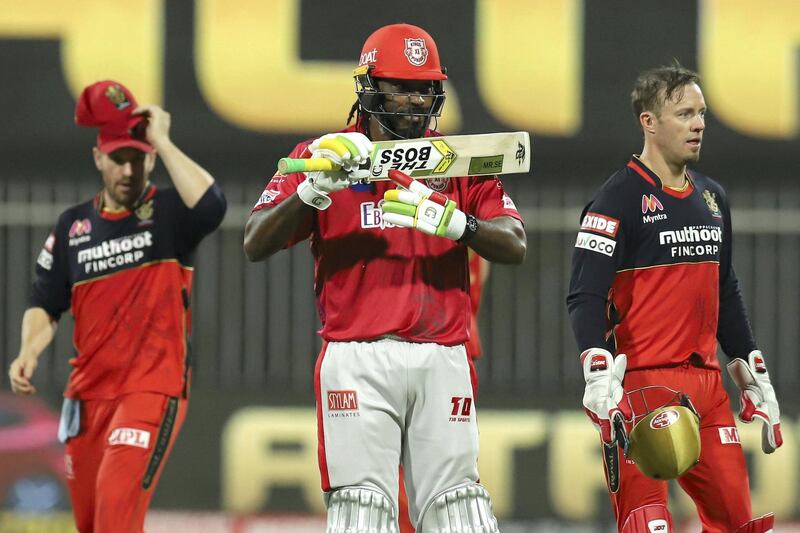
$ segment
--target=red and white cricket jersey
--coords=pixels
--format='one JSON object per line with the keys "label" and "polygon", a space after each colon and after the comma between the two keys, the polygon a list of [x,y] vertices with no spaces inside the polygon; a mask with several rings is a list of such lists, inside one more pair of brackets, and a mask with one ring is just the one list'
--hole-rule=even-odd
{"label": "red and white cricket jersey", "polygon": [[[289,243],[289,247],[309,237],[315,263],[315,291],[322,328],[319,333],[327,341],[360,341],[393,335],[412,341],[455,345],[467,342],[470,319],[470,301],[466,246],[446,238],[431,236],[412,229],[393,226],[382,221],[380,206],[385,191],[396,187],[390,180],[356,185],[331,195],[333,203],[327,210],[311,212]],[[445,179],[425,179],[426,185],[456,201],[459,209],[482,220],[504,216],[521,217],[496,176]],[[294,193],[305,177],[301,172],[286,176],[274,175],[252,211],[275,206]],[[297,145],[289,157],[308,157],[309,140]]]}

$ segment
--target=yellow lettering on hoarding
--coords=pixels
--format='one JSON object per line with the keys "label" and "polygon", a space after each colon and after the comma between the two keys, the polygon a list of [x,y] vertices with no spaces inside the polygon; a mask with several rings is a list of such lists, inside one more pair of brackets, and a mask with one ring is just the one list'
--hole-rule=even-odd
{"label": "yellow lettering on hoarding", "polygon": [[[553,509],[557,515],[572,520],[589,520],[599,514],[598,495],[608,492],[603,469],[601,446],[598,432],[594,429],[584,413],[573,411],[564,411],[552,418],[552,436],[549,440],[549,457],[547,478]],[[624,460],[621,451],[619,460]]]}
{"label": "yellow lettering on hoarding", "polygon": [[[523,501],[514,494],[515,487],[530,487],[524,498],[540,497],[542,485],[534,487],[530,483],[543,483],[554,517],[575,522],[594,520],[611,509],[602,510],[599,505],[609,505],[598,434],[581,411],[568,410],[548,413],[536,410],[480,410],[480,450],[479,465],[481,480],[491,494],[496,515],[502,519],[514,516],[514,502]],[[277,487],[300,489],[309,510],[319,513],[323,512],[316,452],[317,448],[315,411],[307,408],[267,408],[249,407],[236,412],[225,426],[222,439],[222,488],[224,509],[237,512],[257,512],[269,508],[270,488]],[[764,455],[760,448],[760,424],[738,425],[743,447],[752,459],[750,473],[753,514],[760,515],[771,511],[782,517],[793,517],[800,487],[800,469],[797,444],[799,426],[784,417],[782,424],[785,445],[773,455]],[[521,471],[514,461],[515,452],[540,446],[548,458],[546,472]],[[675,520],[693,519],[696,515],[693,503],[681,490],[670,504]],[[546,501],[526,502],[543,510]]]}
{"label": "yellow lettering on hoarding", "polygon": [[226,424],[222,436],[222,497],[224,510],[245,513],[259,512],[269,505],[269,490],[274,487],[296,487],[302,490],[308,508],[319,513],[324,512],[317,461],[316,419],[314,410],[305,408],[269,408],[249,407],[237,411]]}
{"label": "yellow lettering on hoarding", "polygon": [[476,15],[476,76],[482,98],[488,109],[502,122],[512,127],[548,135],[561,136],[572,136],[581,128],[583,55],[583,0],[532,1],[528,0],[477,0]]}
{"label": "yellow lettering on hoarding", "polygon": [[751,468],[749,472],[753,513],[757,516],[773,511],[778,518],[796,516],[798,497],[800,488],[798,476],[799,469],[797,444],[798,440],[797,428],[794,421],[785,416],[780,419],[784,444],[778,451],[768,455],[763,453],[761,447],[761,422],[750,424],[737,423],[744,451],[750,452]]}
{"label": "yellow lettering on hoarding", "polygon": [[479,463],[481,482],[488,490],[492,498],[493,508],[497,516],[511,516],[513,512],[513,497],[514,481],[516,470],[514,464],[514,452],[523,448],[531,448],[545,443],[547,426],[544,413],[525,411],[505,411],[481,410],[479,415],[480,425],[480,452]]}
{"label": "yellow lettering on hoarding", "polygon": [[699,44],[698,63],[706,98],[712,112],[725,124],[742,133],[756,137],[786,139],[796,137],[800,128],[800,63],[798,53],[800,49],[800,4],[795,0],[771,0],[757,6],[749,0],[703,0],[699,5]]}
{"label": "yellow lettering on hoarding", "polygon": [[163,0],[128,0],[124,2],[109,2],[101,0],[73,0],[69,2],[58,0],[39,0],[35,2],[20,2],[0,1],[0,36],[7,38],[34,39],[61,39],[61,57],[65,78],[72,94],[77,97],[85,86],[98,80],[114,79],[129,87],[141,103],[161,103],[163,98],[163,63],[164,47],[163,24]]}
{"label": "yellow lettering on hoarding", "polygon": [[[322,61],[302,60],[299,53],[300,31],[300,0],[242,1],[233,3],[222,0],[198,0],[196,4],[195,56],[198,82],[210,108],[226,120],[241,128],[266,132],[307,132],[314,133],[343,129],[349,111],[356,98],[352,72],[361,49],[350,50],[351,61]],[[446,84],[447,101],[440,125],[442,130],[453,133],[460,127],[460,114],[457,96],[452,84]],[[318,42],[318,46],[337,47],[337,42]]]}

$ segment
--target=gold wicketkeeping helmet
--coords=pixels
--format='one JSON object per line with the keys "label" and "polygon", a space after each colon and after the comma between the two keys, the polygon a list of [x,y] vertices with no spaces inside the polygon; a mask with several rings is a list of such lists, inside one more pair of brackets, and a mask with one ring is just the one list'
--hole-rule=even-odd
{"label": "gold wicketkeeping helmet", "polygon": [[645,475],[658,480],[666,480],[679,477],[693,467],[699,460],[701,448],[698,417],[687,397],[685,405],[668,405],[657,408],[638,421],[629,435],[630,442],[627,456],[635,462],[637,466]]}

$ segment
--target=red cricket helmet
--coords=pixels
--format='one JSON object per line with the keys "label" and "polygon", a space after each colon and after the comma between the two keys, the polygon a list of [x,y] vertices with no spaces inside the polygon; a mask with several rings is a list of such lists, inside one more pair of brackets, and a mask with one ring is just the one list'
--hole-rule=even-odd
{"label": "red cricket helmet", "polygon": [[441,65],[437,45],[431,36],[424,29],[408,24],[393,24],[382,27],[370,35],[363,46],[359,61],[359,66],[370,66],[370,75],[375,78],[388,78],[414,80],[444,80],[448,78]]}
{"label": "red cricket helmet", "polygon": [[[424,29],[408,24],[391,24],[378,29],[369,36],[362,49],[359,60],[359,65],[354,71],[358,100],[351,114],[357,109],[361,116],[373,116],[385,131],[397,138],[423,137],[432,118],[439,117],[445,100],[445,96],[442,82],[447,79],[446,69],[441,66],[437,44]],[[422,96],[424,105],[418,106],[407,105],[398,110],[387,110],[384,104],[389,96],[395,103],[406,96]],[[381,90],[377,81],[382,79],[388,80],[416,82],[413,88]],[[429,82],[426,86],[418,82]]]}

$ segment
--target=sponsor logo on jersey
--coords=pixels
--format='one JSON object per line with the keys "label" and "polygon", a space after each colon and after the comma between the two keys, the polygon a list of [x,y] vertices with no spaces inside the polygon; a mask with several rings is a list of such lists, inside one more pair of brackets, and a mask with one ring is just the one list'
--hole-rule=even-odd
{"label": "sponsor logo on jersey", "polygon": [[657,211],[663,211],[664,208],[660,201],[657,197],[652,194],[648,195],[643,195],[642,198],[641,210],[643,215],[649,212],[653,213]]}
{"label": "sponsor logo on jersey", "polygon": [[511,198],[504,192],[502,197],[503,201],[503,205],[504,209],[510,209],[517,210],[515,204]]}
{"label": "sponsor logo on jersey", "polygon": [[44,246],[37,259],[37,263],[43,268],[47,270],[51,270],[53,263],[53,257],[52,253],[55,245],[55,235],[52,231],[45,241]]}
{"label": "sponsor logo on jersey", "polygon": [[70,238],[76,237],[89,234],[92,230],[92,225],[90,219],[84,219],[80,220],[75,220],[72,224],[68,233]]}
{"label": "sponsor logo on jersey", "polygon": [[152,234],[148,231],[105,241],[96,246],[78,251],[77,260],[79,265],[84,264],[85,273],[97,273],[123,266],[138,263],[144,258],[145,254],[144,250],[153,246]]}
{"label": "sponsor logo on jersey", "polygon": [[372,229],[376,228],[383,229],[397,226],[383,220],[381,208],[380,207],[384,200],[380,200],[378,203],[372,202],[362,202],[359,206],[361,227],[365,229]]}
{"label": "sponsor logo on jersey", "polygon": [[606,255],[610,257],[613,256],[616,244],[615,241],[599,235],[583,232],[579,232],[577,238],[575,246],[577,248],[581,248]]}
{"label": "sponsor logo on jersey", "polygon": [[124,445],[137,447],[146,449],[149,448],[150,436],[150,432],[143,430],[131,428],[116,428],[112,430],[108,440],[109,445]]}
{"label": "sponsor logo on jersey", "polygon": [[668,525],[666,520],[662,519],[655,519],[657,520],[652,520],[648,522],[647,526],[650,533],[663,533],[668,531]]}
{"label": "sponsor logo on jersey", "polygon": [[740,437],[738,431],[736,427],[720,427],[719,430],[720,442],[723,444],[740,444]]}
{"label": "sponsor logo on jersey", "polygon": [[429,178],[425,180],[426,185],[431,189],[435,191],[441,192],[445,191],[448,187],[450,180],[446,178]]}
{"label": "sponsor logo on jersey", "polygon": [[[643,216],[642,219],[644,223],[652,223],[658,221],[665,220],[669,217],[665,213],[661,212],[664,208],[659,199],[652,194],[648,195],[642,195],[642,201],[641,208]],[[650,213],[656,213],[656,210],[660,212],[656,214],[647,214]]]}
{"label": "sponsor logo on jersey", "polygon": [[613,237],[615,237],[619,228],[619,220],[597,213],[591,212],[587,212],[581,224],[581,230],[586,230],[601,233]]}
{"label": "sponsor logo on jersey", "polygon": [[651,419],[649,426],[653,429],[664,429],[676,423],[680,417],[680,415],[678,411],[672,409],[668,409],[660,413]]}
{"label": "sponsor logo on jersey", "polygon": [[272,189],[265,189],[262,193],[259,199],[254,206],[254,209],[262,205],[267,204],[273,201],[279,195],[279,191]]}
{"label": "sponsor logo on jersey", "polygon": [[677,245],[670,247],[671,257],[690,257],[707,256],[710,258],[714,258],[718,255],[722,238],[722,229],[715,226],[685,226],[679,230],[668,230],[659,232],[659,243],[662,245]]}
{"label": "sponsor logo on jersey", "polygon": [[81,220],[75,220],[72,224],[68,233],[69,238],[68,242],[69,246],[75,246],[91,240],[90,234],[92,230],[91,220],[87,219],[83,219]]}
{"label": "sponsor logo on jersey", "polygon": [[336,418],[355,417],[359,416],[358,409],[358,399],[356,390],[327,390],[326,394],[329,418]]}
{"label": "sponsor logo on jersey", "polygon": [[423,66],[427,61],[428,55],[428,51],[426,47],[425,40],[421,38],[405,38],[405,48],[404,52],[409,63],[414,66]]}
{"label": "sponsor logo on jersey", "polygon": [[471,410],[473,402],[472,397],[461,397],[455,396],[451,398],[451,410],[448,422],[469,422],[471,419]]}
{"label": "sponsor logo on jersey", "polygon": [[710,190],[705,190],[702,195],[706,203],[709,210],[714,217],[721,218],[722,216],[718,205],[716,199],[715,194],[709,191]]}
{"label": "sponsor logo on jersey", "polygon": [[37,264],[46,270],[51,270],[53,265],[53,255],[45,249],[42,249],[37,259]]}

